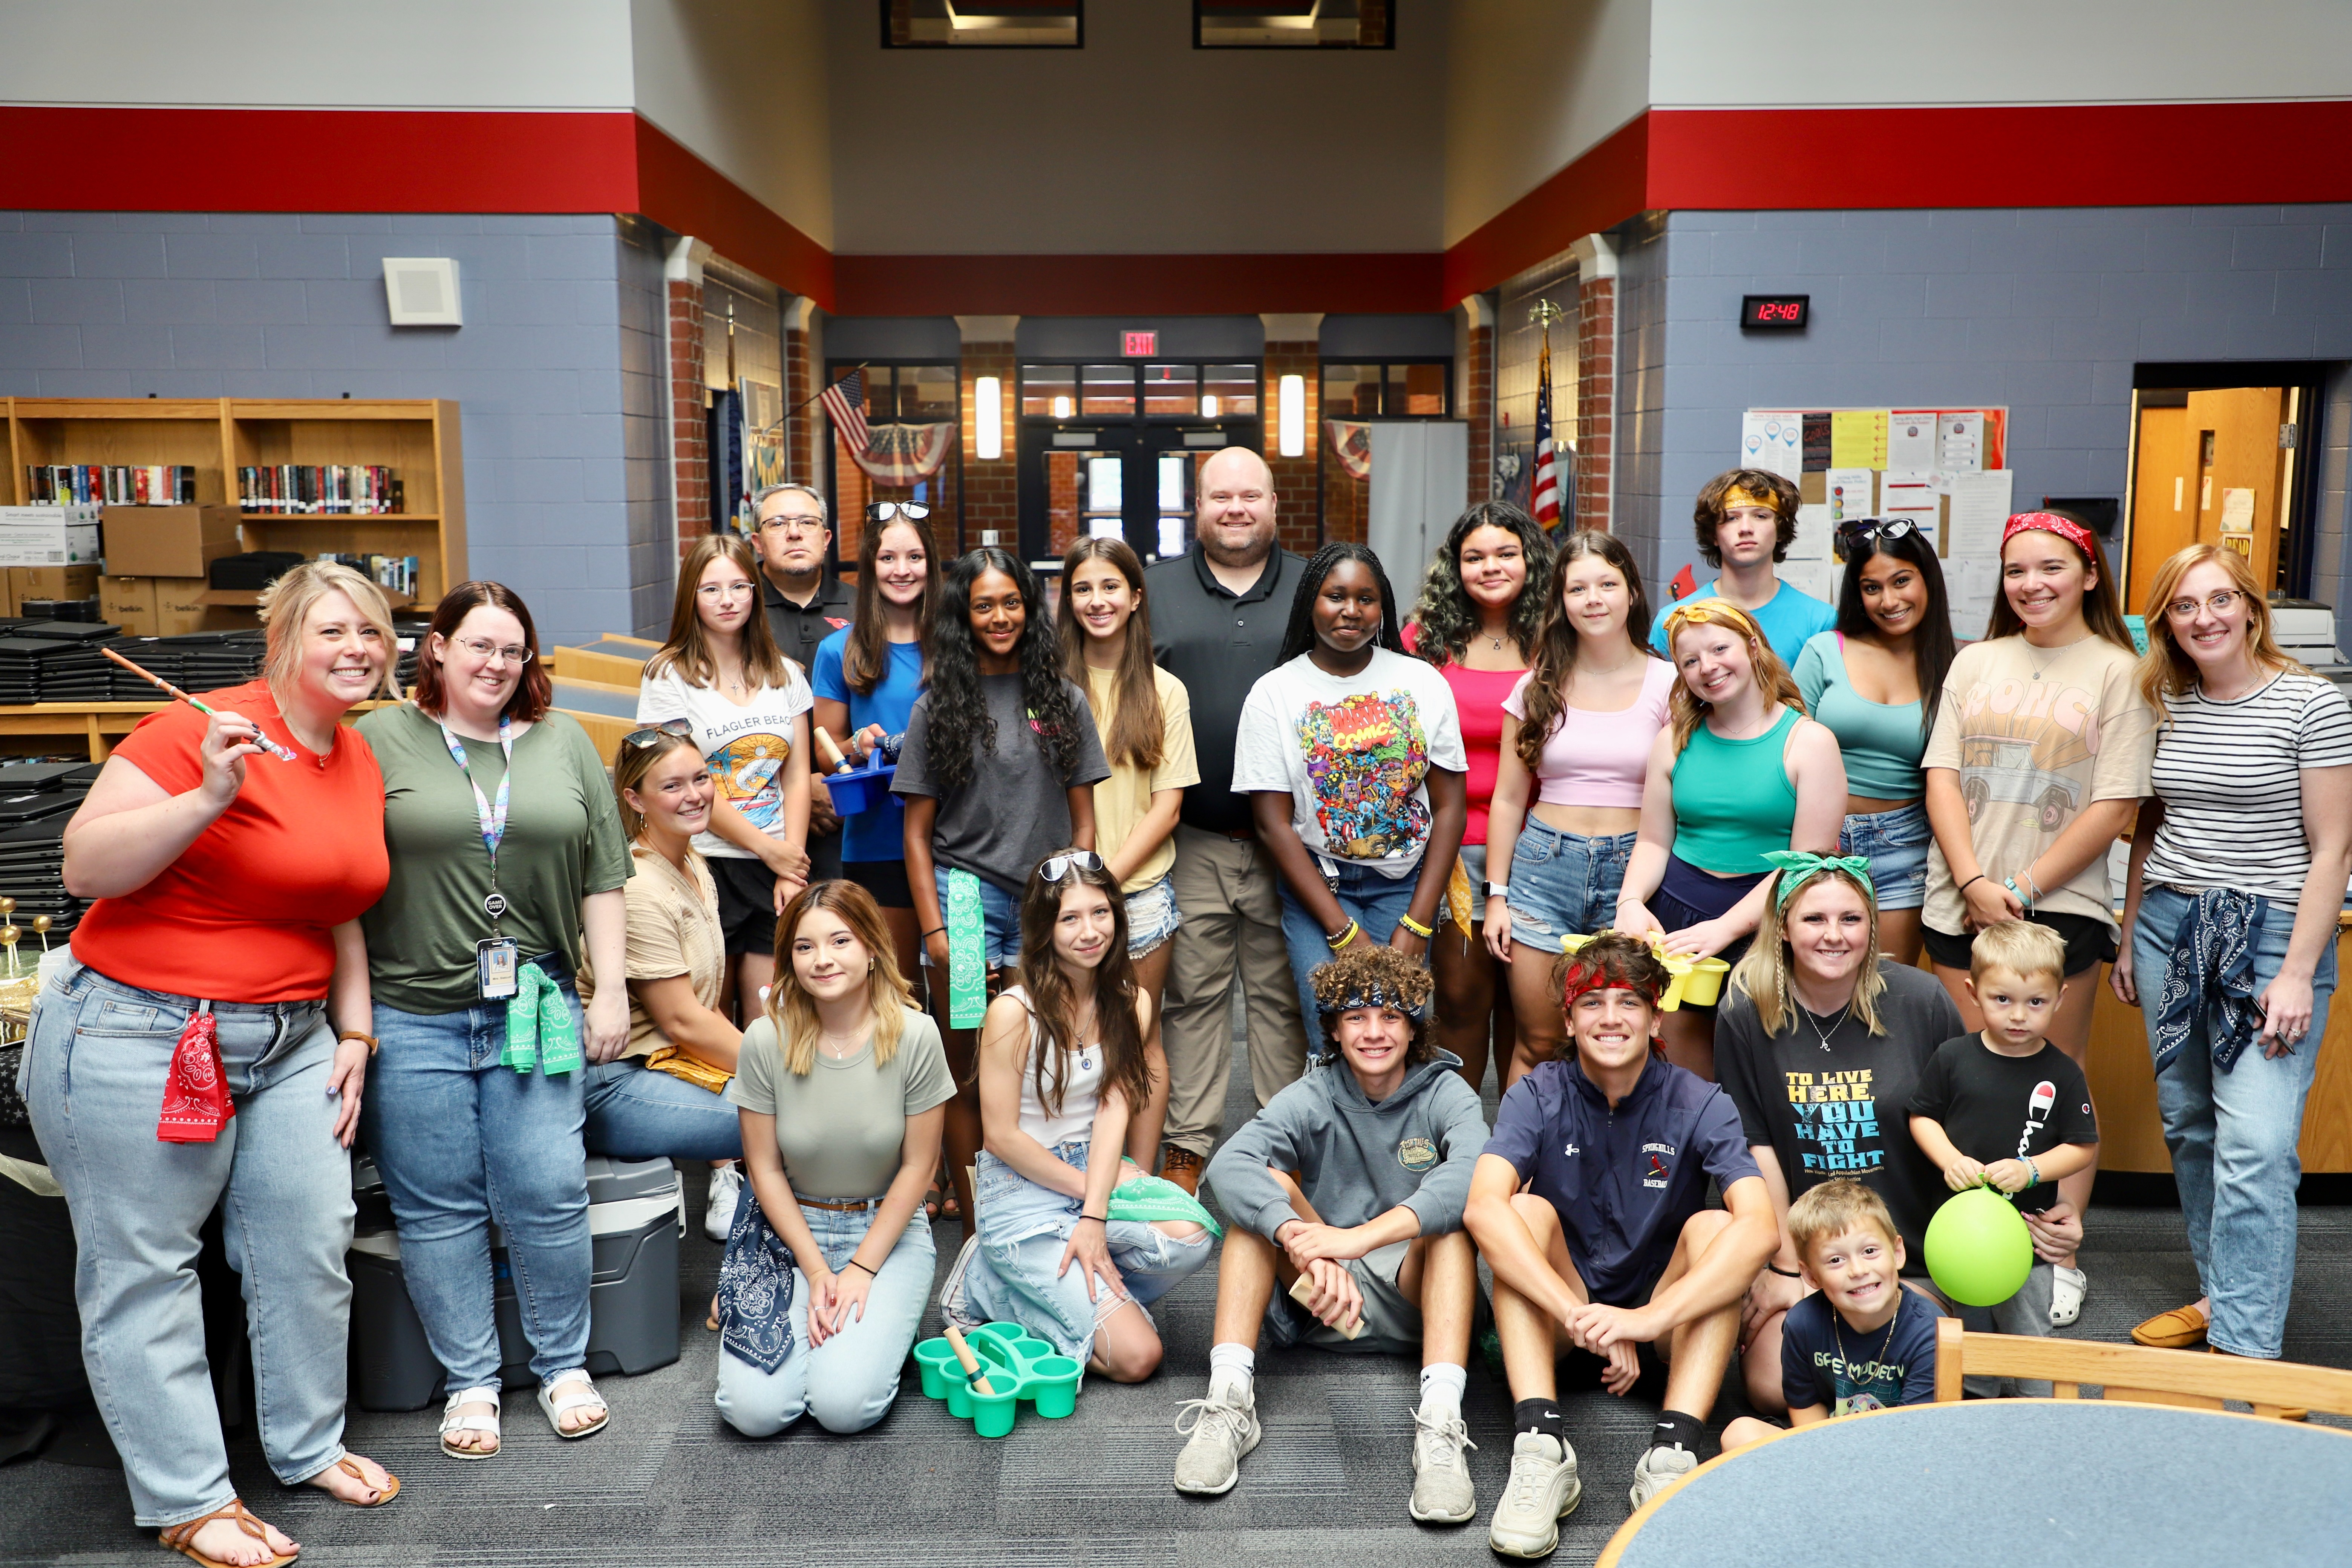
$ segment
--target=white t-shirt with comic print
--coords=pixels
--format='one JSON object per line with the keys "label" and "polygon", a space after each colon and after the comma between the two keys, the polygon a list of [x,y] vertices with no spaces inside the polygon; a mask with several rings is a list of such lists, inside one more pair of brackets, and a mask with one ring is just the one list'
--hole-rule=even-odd
{"label": "white t-shirt with comic print", "polygon": [[[783,769],[792,757],[793,721],[813,709],[813,692],[800,667],[787,659],[787,679],[782,686],[761,686],[744,705],[730,701],[712,688],[691,684],[674,668],[642,679],[636,719],[642,726],[683,717],[694,726],[696,742],[705,758],[719,795],[765,834],[782,837]],[[708,858],[752,858],[750,853],[709,831],[694,836],[694,847]]]}
{"label": "white t-shirt with comic print", "polygon": [[1244,703],[1235,741],[1234,792],[1286,791],[1294,800],[1294,826],[1309,851],[1401,879],[1415,871],[1426,848],[1432,818],[1425,774],[1431,769],[1466,772],[1466,758],[1454,692],[1442,675],[1423,660],[1377,647],[1364,670],[1350,678],[1333,677],[1303,654],[1258,679]]}

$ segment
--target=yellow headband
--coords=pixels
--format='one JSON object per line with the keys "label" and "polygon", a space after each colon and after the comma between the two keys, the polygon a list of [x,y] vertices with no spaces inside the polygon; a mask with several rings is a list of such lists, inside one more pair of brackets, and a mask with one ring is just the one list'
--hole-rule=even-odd
{"label": "yellow headband", "polygon": [[1761,640],[1760,629],[1750,616],[1738,606],[1719,600],[1712,601],[1696,601],[1675,606],[1666,616],[1666,629],[1670,639],[1683,626],[1692,623],[1725,625],[1749,640]]}
{"label": "yellow headband", "polygon": [[1746,506],[1761,508],[1774,511],[1777,517],[1779,507],[1770,494],[1735,486],[1724,492],[1718,506],[1718,515],[1735,507]]}

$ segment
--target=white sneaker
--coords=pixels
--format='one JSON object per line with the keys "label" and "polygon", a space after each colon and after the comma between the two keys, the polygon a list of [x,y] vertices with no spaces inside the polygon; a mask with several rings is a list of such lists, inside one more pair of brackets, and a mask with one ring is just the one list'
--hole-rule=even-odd
{"label": "white sneaker", "polygon": [[1440,1422],[1415,1411],[1416,1436],[1412,1458],[1415,1479],[1409,1500],[1410,1517],[1423,1522],[1462,1523],[1475,1518],[1475,1490],[1463,1451],[1477,1446],[1467,1438],[1466,1424],[1458,1414]]}
{"label": "white sneaker", "polygon": [[1698,1462],[1695,1455],[1678,1444],[1654,1446],[1646,1450],[1637,1463],[1630,1496],[1632,1506],[1637,1510],[1696,1469]]}
{"label": "white sneaker", "polygon": [[2051,1321],[2054,1327],[2071,1326],[2078,1321],[2087,1289],[2087,1276],[2081,1268],[2055,1265],[2053,1271]]}
{"label": "white sneaker", "polygon": [[723,1246],[730,1237],[743,1189],[742,1178],[737,1166],[731,1164],[712,1169],[704,1226],[706,1237]]}
{"label": "white sneaker", "polygon": [[1223,1495],[1237,1482],[1239,1459],[1258,1447],[1264,1432],[1255,1414],[1254,1394],[1231,1389],[1222,1394],[1213,1387],[1210,1397],[1183,1402],[1175,1419],[1176,1430],[1191,1434],[1175,1465],[1173,1483],[1177,1490],[1196,1495]]}
{"label": "white sneaker", "polygon": [[1549,1556],[1559,1545],[1559,1521],[1573,1511],[1580,1500],[1580,1482],[1572,1447],[1544,1433],[1521,1433],[1516,1436],[1509,1480],[1490,1526],[1490,1547],[1496,1552],[1528,1559]]}

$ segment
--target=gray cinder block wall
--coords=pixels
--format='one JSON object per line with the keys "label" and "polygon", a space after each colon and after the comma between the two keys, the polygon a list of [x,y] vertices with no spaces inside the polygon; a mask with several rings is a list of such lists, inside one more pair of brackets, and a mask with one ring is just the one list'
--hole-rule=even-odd
{"label": "gray cinder block wall", "polygon": [[[664,292],[659,246],[651,231],[613,216],[164,214],[0,212],[0,395],[53,396],[454,398],[461,405],[470,569],[522,593],[547,645],[614,630],[665,631],[674,574],[662,411]],[[458,261],[465,324],[459,328],[391,328],[381,264],[384,256],[449,256]]]}
{"label": "gray cinder block wall", "polygon": [[[1620,521],[1658,590],[1686,563],[1704,582],[1688,517],[1697,486],[1731,463],[1748,407],[2006,405],[2009,460],[2021,506],[2051,495],[2119,495],[2126,489],[2133,368],[2137,363],[2244,360],[2352,361],[2352,205],[2276,206],[1922,211],[1688,212],[1645,215],[1620,231]],[[2352,386],[2333,374],[2324,448],[2329,465],[2314,591],[2336,604],[2347,574],[2345,456],[2352,438]],[[1813,317],[1804,332],[1741,332],[1737,321],[1742,294],[1810,292]]]}

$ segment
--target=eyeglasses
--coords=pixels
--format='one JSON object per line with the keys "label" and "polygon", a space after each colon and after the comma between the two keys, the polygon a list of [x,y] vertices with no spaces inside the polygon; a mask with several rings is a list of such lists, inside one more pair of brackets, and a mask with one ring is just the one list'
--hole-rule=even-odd
{"label": "eyeglasses", "polygon": [[931,509],[927,503],[883,501],[869,504],[865,514],[869,522],[887,522],[894,520],[919,521],[929,519]]}
{"label": "eyeglasses", "polygon": [[826,522],[823,518],[804,515],[780,515],[763,520],[758,525],[761,531],[772,531],[789,537],[807,533],[821,533],[826,531]]}
{"label": "eyeglasses", "polygon": [[2215,593],[2201,601],[2191,598],[2178,599],[2166,604],[2165,614],[2173,621],[2186,621],[2194,617],[2201,607],[2218,616],[2228,614],[2243,594],[2238,590],[2223,590]]}
{"label": "eyeglasses", "polygon": [[708,603],[751,595],[756,590],[755,584],[747,581],[739,581],[731,583],[701,584],[696,590],[698,596]]}
{"label": "eyeglasses", "polygon": [[452,645],[465,650],[486,664],[495,658],[502,658],[508,663],[519,666],[527,665],[534,657],[532,650],[525,647],[511,645],[502,647],[484,639],[455,639]]}
{"label": "eyeglasses", "polygon": [[1104,863],[1093,851],[1075,850],[1045,859],[1039,868],[1039,875],[1046,883],[1060,883],[1069,875],[1073,868],[1087,870],[1102,871]]}
{"label": "eyeglasses", "polygon": [[659,745],[666,737],[675,737],[691,741],[694,732],[691,721],[683,718],[677,718],[630,731],[623,737],[623,742],[634,749],[646,750]]}
{"label": "eyeglasses", "polygon": [[1885,520],[1874,519],[1857,520],[1840,524],[1837,531],[1839,537],[1850,544],[1861,544],[1878,540],[1890,541],[1921,532],[1920,526],[1906,517]]}

